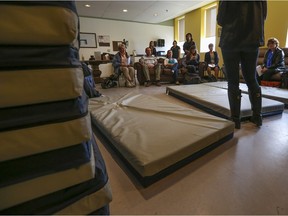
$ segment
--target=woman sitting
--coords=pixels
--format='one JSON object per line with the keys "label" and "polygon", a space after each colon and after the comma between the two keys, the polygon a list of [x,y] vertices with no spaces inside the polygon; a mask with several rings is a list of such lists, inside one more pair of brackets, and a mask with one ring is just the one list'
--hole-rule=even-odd
{"label": "woman sitting", "polygon": [[120,44],[118,47],[119,51],[114,57],[112,61],[112,66],[113,64],[115,74],[119,75],[118,76],[123,72],[125,79],[125,83],[126,87],[135,87],[135,71],[133,65],[132,66],[130,57],[126,51],[126,49],[125,44]]}
{"label": "woman sitting", "polygon": [[208,76],[210,77],[212,76],[211,72],[212,70],[214,71],[214,75],[217,81],[218,78],[219,68],[218,64],[219,60],[218,53],[215,51],[213,51],[214,46],[211,42],[208,46],[209,50],[209,52],[205,53],[205,64],[206,62]]}
{"label": "woman sitting", "polygon": [[185,62],[184,60],[183,64],[187,69],[189,73],[198,73],[198,69],[200,60],[200,55],[199,55],[195,45],[192,45],[187,56],[186,57]]}
{"label": "woman sitting", "polygon": [[271,79],[273,75],[282,72],[286,71],[285,70],[284,54],[283,50],[279,48],[279,41],[275,38],[270,38],[267,43],[268,49],[265,54],[264,59],[264,63],[261,70],[262,75],[260,76],[260,80],[266,81],[270,81],[273,79]]}

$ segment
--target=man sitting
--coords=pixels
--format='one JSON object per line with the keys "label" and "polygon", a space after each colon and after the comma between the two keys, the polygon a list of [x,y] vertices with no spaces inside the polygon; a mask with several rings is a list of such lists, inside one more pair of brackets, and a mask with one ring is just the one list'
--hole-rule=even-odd
{"label": "man sitting", "polygon": [[142,65],[145,78],[146,78],[146,82],[145,86],[148,87],[151,85],[150,75],[149,73],[149,69],[153,68],[155,71],[156,80],[156,84],[157,86],[161,86],[160,82],[160,78],[161,66],[157,61],[157,58],[152,55],[152,52],[150,47],[147,47],[145,50],[146,55],[141,57],[140,62],[141,66]]}
{"label": "man sitting", "polygon": [[167,68],[172,69],[174,83],[177,85],[179,85],[179,82],[177,81],[178,75],[178,63],[177,59],[172,57],[173,52],[170,50],[168,50],[167,53],[167,58],[165,58],[164,63],[164,67]]}

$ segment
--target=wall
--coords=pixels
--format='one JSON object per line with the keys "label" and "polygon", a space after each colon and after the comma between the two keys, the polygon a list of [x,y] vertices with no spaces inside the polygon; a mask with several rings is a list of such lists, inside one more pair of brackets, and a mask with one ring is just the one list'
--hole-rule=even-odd
{"label": "wall", "polygon": [[149,43],[152,39],[154,41],[158,39],[165,39],[165,47],[156,47],[157,51],[167,51],[172,45],[174,38],[174,27],[172,21],[172,26],[159,25],[130,22],[111,20],[100,19],[92,18],[80,17],[80,32],[96,33],[96,38],[99,35],[110,35],[110,47],[99,47],[98,38],[97,39],[97,48],[80,48],[80,56],[84,56],[85,60],[89,59],[90,55],[93,55],[95,51],[114,53],[112,41],[121,41],[124,39],[129,41],[129,45],[126,51],[131,55],[135,49],[137,54],[145,54],[145,49],[148,45],[149,47]]}
{"label": "wall", "polygon": [[266,41],[271,37],[275,37],[279,40],[280,44],[280,47],[285,47],[287,38],[288,23],[287,14],[288,5],[288,1],[268,1],[268,9],[267,18],[265,24],[265,37]]}
{"label": "wall", "polygon": [[[288,1],[268,1],[268,5],[267,18],[265,24],[265,38],[266,42],[270,37],[276,37],[280,43],[280,47],[285,47],[287,38],[288,24],[288,19],[284,17],[287,13]],[[203,20],[200,18],[202,17],[201,12],[201,8],[200,8],[185,14],[185,32],[188,33],[188,32],[192,33],[195,42],[197,46],[200,45],[201,29],[201,22],[203,26]],[[219,64],[222,65],[223,61],[222,57],[221,50],[218,46],[219,42],[219,37],[216,37],[216,44],[215,48],[219,55],[220,59]],[[200,58],[203,62],[204,58],[204,53],[200,53]],[[175,27],[174,35],[177,36],[177,28]],[[217,26],[217,35],[219,26]]]}

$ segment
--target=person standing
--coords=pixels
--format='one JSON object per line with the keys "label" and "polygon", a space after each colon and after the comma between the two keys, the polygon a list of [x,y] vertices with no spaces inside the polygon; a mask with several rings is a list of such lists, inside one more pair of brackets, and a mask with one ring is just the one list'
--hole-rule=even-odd
{"label": "person standing", "polygon": [[172,58],[173,58],[177,59],[178,62],[180,59],[181,48],[177,45],[177,41],[175,39],[173,42],[173,46],[169,49],[172,51]]}
{"label": "person standing", "polygon": [[230,1],[220,0],[218,9],[217,20],[218,23],[222,28],[219,45],[221,49],[227,75],[228,87],[228,96],[231,115],[231,119],[235,124],[235,128],[240,129],[241,127],[240,119],[241,97],[241,91],[239,87],[239,63],[241,63],[242,73],[248,88],[250,102],[253,113],[251,119],[254,124],[259,127],[262,125],[262,117],[261,113],[262,105],[262,100],[261,89],[256,78],[256,62],[257,60],[259,47],[264,45],[264,24],[267,14],[267,0],[257,1]]}
{"label": "person standing", "polygon": [[156,57],[157,57],[157,51],[154,45],[154,41],[150,41],[149,46],[151,50],[153,56]]}
{"label": "person standing", "polygon": [[196,45],[192,37],[192,34],[191,33],[187,33],[186,36],[186,40],[184,44],[183,45],[184,56],[183,57],[187,56],[189,53],[191,46],[194,46],[192,45],[196,46]]}

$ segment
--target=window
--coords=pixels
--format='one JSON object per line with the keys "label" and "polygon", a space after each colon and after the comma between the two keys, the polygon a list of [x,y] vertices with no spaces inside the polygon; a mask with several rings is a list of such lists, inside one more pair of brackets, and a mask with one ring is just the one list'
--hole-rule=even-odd
{"label": "window", "polygon": [[184,42],[185,40],[185,20],[183,16],[182,18],[178,20],[178,32],[179,42]]}
{"label": "window", "polygon": [[181,53],[183,52],[182,47],[183,49],[183,45],[186,39],[185,36],[185,17],[181,17],[178,21],[178,41],[177,43],[178,45],[181,49]]}
{"label": "window", "polygon": [[215,48],[216,36],[216,25],[217,13],[217,9],[215,4],[214,4],[209,7],[205,8],[204,9],[204,13],[203,32],[201,39],[200,53],[201,52],[208,52],[208,45],[209,43],[213,43]]}

